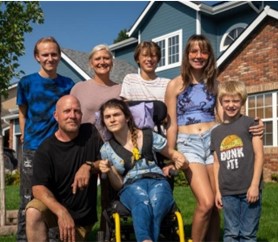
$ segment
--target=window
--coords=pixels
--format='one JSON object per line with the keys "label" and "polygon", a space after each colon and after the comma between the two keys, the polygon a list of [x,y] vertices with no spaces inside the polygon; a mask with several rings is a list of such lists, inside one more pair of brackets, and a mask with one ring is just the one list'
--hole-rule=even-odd
{"label": "window", "polygon": [[229,28],[223,36],[223,37],[220,44],[220,50],[221,52],[227,49],[234,40],[243,32],[247,25],[248,24],[241,23],[239,24],[233,25],[233,26]]}
{"label": "window", "polygon": [[271,93],[267,93],[252,95],[250,95],[247,100],[247,115],[253,117],[259,117],[261,118],[263,122],[265,127],[264,134],[264,145],[267,146],[278,146],[278,127],[277,129],[278,121],[278,92],[269,92]]}
{"label": "window", "polygon": [[161,59],[158,65],[157,71],[159,71],[179,66],[181,65],[182,53],[182,30],[179,30],[163,36],[153,39],[153,41],[157,43],[160,47],[161,49]]}

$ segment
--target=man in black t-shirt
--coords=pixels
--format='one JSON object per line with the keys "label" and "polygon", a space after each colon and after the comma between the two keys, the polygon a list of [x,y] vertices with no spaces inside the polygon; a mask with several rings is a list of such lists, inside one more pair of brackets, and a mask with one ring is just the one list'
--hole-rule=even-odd
{"label": "man in black t-shirt", "polygon": [[59,226],[60,238],[63,241],[82,241],[86,239],[97,219],[96,203],[97,195],[97,186],[98,160],[100,148],[103,142],[96,128],[91,124],[81,124],[82,113],[78,99],[70,95],[66,95],[59,99],[56,105],[56,109],[54,116],[58,124],[58,129],[53,136],[49,137],[41,144],[36,152],[34,159],[34,168],[32,184],[32,191],[35,198],[26,205],[26,229],[28,241],[48,241],[47,232],[49,228]]}

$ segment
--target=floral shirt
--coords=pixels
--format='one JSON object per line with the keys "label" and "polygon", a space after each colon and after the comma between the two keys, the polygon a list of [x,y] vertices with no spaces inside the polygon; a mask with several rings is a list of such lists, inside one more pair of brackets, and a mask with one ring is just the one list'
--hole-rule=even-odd
{"label": "floral shirt", "polygon": [[[142,174],[145,174],[150,172],[155,173],[157,173],[163,175],[161,168],[157,165],[155,161],[148,161],[144,158],[141,159],[135,162],[135,164],[132,169],[128,171],[124,178],[124,184],[127,180],[140,178]],[[101,154],[101,158],[104,159],[108,159],[113,165],[119,173],[121,175],[123,175],[125,171],[124,160],[116,154],[109,143],[110,142],[105,142],[102,147],[100,152]],[[160,151],[166,146],[167,142],[166,138],[160,135],[155,132],[151,132],[153,133],[153,145],[152,149],[154,153]]]}

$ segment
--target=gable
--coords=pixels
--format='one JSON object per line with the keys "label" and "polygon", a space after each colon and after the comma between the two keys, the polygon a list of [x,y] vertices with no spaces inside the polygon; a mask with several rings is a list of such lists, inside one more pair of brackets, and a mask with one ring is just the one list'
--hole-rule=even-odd
{"label": "gable", "polygon": [[278,19],[267,16],[252,32],[236,49],[229,57],[225,62],[220,65],[218,78],[220,81],[231,80],[241,80],[245,82],[248,87],[248,93],[254,93],[263,92],[278,89],[278,81],[277,77],[278,67]]}
{"label": "gable", "polygon": [[250,35],[254,33],[263,21],[268,17],[269,17],[273,18],[277,20],[278,18],[278,11],[272,9],[268,6],[266,6],[262,12],[257,17],[244,31],[229,47],[218,59],[217,61],[217,65],[219,68],[228,60],[229,56],[230,56],[236,52],[238,52],[238,49],[243,42],[247,39],[248,39]]}

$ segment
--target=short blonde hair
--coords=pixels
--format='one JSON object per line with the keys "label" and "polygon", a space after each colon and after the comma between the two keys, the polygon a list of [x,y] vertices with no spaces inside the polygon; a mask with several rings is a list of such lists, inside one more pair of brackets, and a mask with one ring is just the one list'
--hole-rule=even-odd
{"label": "short blonde hair", "polygon": [[242,105],[246,102],[247,96],[247,92],[245,84],[243,81],[235,80],[232,80],[228,81],[224,81],[219,83],[218,88],[218,98],[221,103],[222,98],[227,95],[230,96],[239,95],[242,101]]}
{"label": "short blonde hair", "polygon": [[92,50],[89,55],[89,60],[91,60],[91,59],[96,52],[102,50],[106,50],[109,54],[111,58],[112,59],[113,59],[113,55],[111,51],[107,45],[103,44],[98,44],[100,45],[95,46]]}

